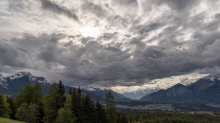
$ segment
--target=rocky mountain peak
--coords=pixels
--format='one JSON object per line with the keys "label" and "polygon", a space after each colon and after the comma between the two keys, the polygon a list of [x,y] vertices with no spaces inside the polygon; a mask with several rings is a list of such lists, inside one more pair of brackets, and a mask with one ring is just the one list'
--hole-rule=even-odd
{"label": "rocky mountain peak", "polygon": [[185,87],[183,84],[179,83],[175,85],[170,88],[176,88]]}
{"label": "rocky mountain peak", "polygon": [[31,73],[27,72],[19,72],[14,75],[16,76],[32,76]]}
{"label": "rocky mountain peak", "polygon": [[196,82],[189,87],[191,87],[195,88],[197,91],[201,91],[212,86],[216,84],[217,81],[220,81],[220,74],[216,74],[218,75],[209,75],[204,77],[200,79]]}
{"label": "rocky mountain peak", "polygon": [[200,79],[212,80],[210,81],[220,80],[220,74],[216,74],[218,75],[209,75],[202,78]]}

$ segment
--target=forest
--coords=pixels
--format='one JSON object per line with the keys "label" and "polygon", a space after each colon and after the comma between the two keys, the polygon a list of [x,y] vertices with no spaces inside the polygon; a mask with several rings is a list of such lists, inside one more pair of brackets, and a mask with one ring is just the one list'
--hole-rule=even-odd
{"label": "forest", "polygon": [[67,95],[65,97],[64,94],[66,91],[61,80],[58,84],[54,83],[48,88],[47,95],[43,96],[42,87],[38,81],[34,86],[29,83],[24,88],[20,87],[16,96],[15,100],[8,97],[6,95],[0,94],[0,117],[18,120],[30,123],[128,123],[128,121],[123,113],[117,112],[115,109],[115,104],[113,95],[110,90],[105,96],[105,105],[101,104],[98,99],[94,102],[89,96],[82,93],[80,86],[76,91],[75,87],[74,89],[70,88]]}
{"label": "forest", "polygon": [[34,85],[28,83],[24,88],[20,87],[16,96],[15,100],[8,97],[6,95],[0,94],[0,117],[5,118],[12,119],[29,123],[220,123],[220,117],[206,114],[191,114],[172,112],[158,112],[154,113],[150,112],[122,112],[116,111],[115,104],[115,99],[110,90],[105,96],[105,102],[103,105],[99,100],[93,101],[90,96],[85,94],[81,91],[80,87],[77,89],[73,88],[69,88],[67,96],[64,95],[66,91],[61,81],[58,83],[52,83],[47,92],[47,95],[43,95],[42,88],[39,82]]}

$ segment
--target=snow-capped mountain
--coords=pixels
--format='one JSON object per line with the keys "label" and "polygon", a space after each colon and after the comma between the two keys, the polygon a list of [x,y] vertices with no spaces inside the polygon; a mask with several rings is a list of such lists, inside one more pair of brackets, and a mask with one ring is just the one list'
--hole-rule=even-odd
{"label": "snow-capped mountain", "polygon": [[17,81],[16,85],[17,84],[19,83],[17,82],[24,80],[29,80],[27,81],[33,84],[34,84],[39,81],[41,83],[45,85],[50,85],[51,83],[46,80],[46,79],[42,77],[37,77],[30,74],[32,73],[26,72],[20,72],[18,73],[14,74],[16,75],[5,76],[5,77],[2,75],[0,75],[0,84],[3,88],[8,89],[8,86],[11,84],[15,84],[14,81]]}
{"label": "snow-capped mountain", "polygon": [[187,86],[181,84],[177,84],[165,90],[161,90],[157,92],[147,95],[141,98],[141,100],[149,101],[164,102],[168,103],[172,102],[173,103],[183,103],[181,102],[188,103],[202,103],[206,104],[211,103],[216,104],[220,104],[220,94],[219,96],[220,90],[220,76],[219,74],[217,75],[209,75],[198,80],[194,83]]}
{"label": "snow-capped mountain", "polygon": [[[7,76],[2,76],[4,75],[0,74],[0,93],[5,94],[10,97],[13,98],[15,98],[17,92],[20,87],[24,87],[23,88],[29,83],[32,83],[30,84],[34,85],[39,81],[41,85],[43,93],[46,94],[48,89],[52,83],[48,82],[44,77],[37,77],[32,75],[31,73],[27,72],[20,72],[13,75]],[[85,90],[82,90],[82,93],[87,94],[89,94],[91,98],[95,101],[97,98],[101,101],[105,100],[101,97],[95,94]],[[66,94],[65,92],[65,96],[69,91],[70,88],[73,88],[69,86],[65,86]]]}
{"label": "snow-capped mountain", "polygon": [[204,79],[214,81],[215,79],[220,81],[220,74],[216,74],[218,75],[209,75],[202,78],[200,79]]}
{"label": "snow-capped mountain", "polygon": [[0,75],[0,93],[6,94],[13,98],[14,98],[17,92],[20,87],[24,87],[29,83],[31,83],[33,85],[37,83],[39,81],[43,89],[44,93],[46,93],[46,89],[51,85],[51,83],[47,81],[44,77],[37,77],[32,75],[31,73],[27,72],[20,72],[13,75],[7,76]]}

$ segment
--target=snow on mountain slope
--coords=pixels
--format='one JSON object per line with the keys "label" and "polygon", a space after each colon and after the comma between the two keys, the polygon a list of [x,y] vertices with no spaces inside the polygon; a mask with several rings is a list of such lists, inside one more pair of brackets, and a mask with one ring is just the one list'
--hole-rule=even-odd
{"label": "snow on mountain slope", "polygon": [[3,88],[7,89],[9,88],[7,88],[8,84],[4,78],[4,77],[1,73],[0,76],[0,84]]}
{"label": "snow on mountain slope", "polygon": [[220,74],[216,74],[218,75],[209,75],[202,78],[200,79],[207,79],[205,80],[210,79],[208,80],[214,81],[215,79],[220,80]]}
{"label": "snow on mountain slope", "polygon": [[10,83],[10,82],[17,81],[24,78],[28,78],[29,82],[34,83],[36,83],[38,81],[43,84],[45,85],[50,84],[49,82],[42,77],[37,77],[30,74],[32,73],[26,72],[20,72],[18,73],[17,73],[14,75],[5,76],[4,78],[4,76],[0,74],[0,84],[3,88],[8,89],[8,87]]}
{"label": "snow on mountain slope", "polygon": [[178,103],[182,102],[187,103],[210,103],[219,104],[220,100],[219,101],[220,95],[219,96],[220,88],[220,76],[219,74],[217,75],[209,75],[202,78],[198,80],[194,83],[187,86],[181,84],[177,84],[165,90],[161,90],[157,92],[147,95],[141,98],[141,100],[149,101],[164,102],[169,103],[167,102]]}

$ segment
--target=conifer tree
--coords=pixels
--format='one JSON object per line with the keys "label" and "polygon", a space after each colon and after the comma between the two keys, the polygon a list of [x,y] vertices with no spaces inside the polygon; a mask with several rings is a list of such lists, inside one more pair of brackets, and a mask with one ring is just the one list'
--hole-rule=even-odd
{"label": "conifer tree", "polygon": [[4,95],[0,94],[0,117],[1,117],[5,114],[6,110],[6,108],[4,104],[4,101],[3,96]]}
{"label": "conifer tree", "polygon": [[34,93],[35,91],[34,98],[34,103],[37,105],[39,114],[38,119],[38,120],[43,119],[44,115],[43,106],[43,93],[42,88],[39,82],[37,82],[34,86]]}
{"label": "conifer tree", "polygon": [[72,105],[72,110],[75,114],[76,116],[77,114],[76,115],[77,112],[77,104],[76,104],[78,96],[77,95],[76,91],[75,90],[75,86],[74,89],[72,93],[72,103],[71,101]]}
{"label": "conifer tree", "polygon": [[70,86],[68,94],[70,94],[72,97],[72,90]]}
{"label": "conifer tree", "polygon": [[39,82],[37,82],[34,86],[34,103],[40,106],[42,105],[43,95],[42,87],[41,86]]}
{"label": "conifer tree", "polygon": [[58,111],[58,116],[56,120],[56,123],[75,123],[76,121],[76,119],[74,115],[71,110],[72,106],[71,102],[72,100],[71,95],[68,94],[66,97],[66,100],[64,104],[64,107],[61,107]]}
{"label": "conifer tree", "polygon": [[30,84],[32,83],[28,83],[25,87],[23,92],[24,96],[24,102],[25,102],[29,105],[34,102],[34,96],[35,92],[34,94],[34,89],[32,85]]}
{"label": "conifer tree", "polygon": [[28,109],[28,104],[26,103],[22,103],[17,110],[17,112],[15,116],[18,120],[22,121],[26,121],[27,117],[26,118],[27,114],[26,112]]}
{"label": "conifer tree", "polygon": [[95,114],[94,103],[89,96],[90,95],[86,95],[85,97],[84,104],[83,108],[84,110],[85,121],[90,121],[91,123],[95,123]]}
{"label": "conifer tree", "polygon": [[74,89],[72,93],[72,96],[76,94],[76,91],[74,86]]}
{"label": "conifer tree", "polygon": [[[128,123],[128,121],[124,113],[123,112],[120,116],[119,123]],[[139,123],[142,123],[143,122],[141,118],[141,122]]]}
{"label": "conifer tree", "polygon": [[101,122],[102,123],[111,123],[108,121],[108,117],[106,112],[107,112],[104,106],[102,106],[102,111],[101,115],[100,115],[102,119]]}
{"label": "conifer tree", "polygon": [[59,95],[58,100],[58,109],[59,109],[64,106],[65,99],[64,95],[66,91],[65,90],[64,86],[61,80],[60,79],[58,86],[58,91]]}
{"label": "conifer tree", "polygon": [[97,123],[101,123],[102,121],[102,116],[101,118],[102,112],[102,105],[100,103],[98,97],[96,103],[96,109],[95,107],[96,111],[96,121]]}
{"label": "conifer tree", "polygon": [[19,88],[21,89],[19,89],[15,99],[15,109],[18,109],[20,106],[24,101],[24,91],[22,87]]}
{"label": "conifer tree", "polygon": [[59,96],[57,83],[53,83],[49,88],[47,94],[44,98],[43,102],[44,104],[44,115],[45,113],[44,121],[47,123],[51,123],[55,121],[57,115],[58,107],[58,98]]}
{"label": "conifer tree", "polygon": [[7,98],[9,98],[5,95],[3,95],[3,99],[5,108],[5,113],[2,117],[6,118],[10,118],[10,116],[12,112],[11,108],[10,110],[10,105],[7,101]]}
{"label": "conifer tree", "polygon": [[82,97],[82,92],[80,88],[80,85],[77,91],[78,97],[79,98],[81,99]]}
{"label": "conifer tree", "polygon": [[83,117],[84,117],[83,111],[82,98],[82,92],[80,88],[80,85],[77,92],[76,105],[75,109],[76,107],[75,113],[74,111],[76,118],[77,116],[77,123],[83,123],[84,119]]}
{"label": "conifer tree", "polygon": [[11,112],[10,119],[15,119],[15,115],[16,111],[15,113],[15,107],[14,100],[10,98],[7,98],[7,101],[10,105]]}
{"label": "conifer tree", "polygon": [[115,108],[115,104],[114,99],[115,99],[110,90],[109,91],[105,96],[106,108],[108,119],[109,122],[112,123],[117,123],[117,119],[118,119]]}
{"label": "conifer tree", "polygon": [[17,111],[16,115],[15,115],[18,120],[30,123],[36,123],[38,114],[37,105],[31,103],[28,107],[28,104],[24,102],[17,110]]}

